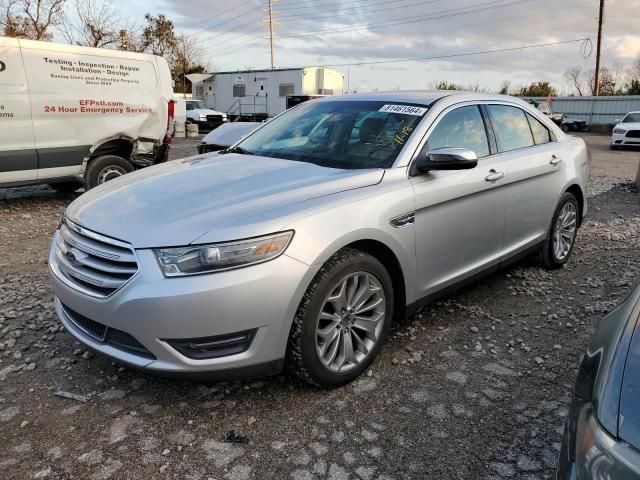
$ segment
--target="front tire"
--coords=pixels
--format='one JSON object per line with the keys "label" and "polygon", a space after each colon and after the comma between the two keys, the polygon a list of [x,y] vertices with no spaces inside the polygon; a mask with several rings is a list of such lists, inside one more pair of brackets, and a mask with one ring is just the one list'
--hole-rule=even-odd
{"label": "front tire", "polygon": [[87,190],[134,171],[134,166],[128,161],[121,157],[113,155],[104,155],[91,160],[87,168],[85,175],[85,181]]}
{"label": "front tire", "polygon": [[562,267],[568,260],[572,252],[575,242],[579,222],[580,208],[576,198],[571,192],[565,192],[562,196],[555,211],[547,236],[539,253],[539,263],[549,269],[556,269]]}
{"label": "front tire", "polygon": [[316,275],[304,296],[295,315],[288,342],[286,360],[288,369],[307,382],[323,387],[333,387],[351,382],[367,369],[378,354],[388,333],[394,310],[394,295],[391,277],[383,265],[374,257],[358,250],[344,249],[332,256]]}

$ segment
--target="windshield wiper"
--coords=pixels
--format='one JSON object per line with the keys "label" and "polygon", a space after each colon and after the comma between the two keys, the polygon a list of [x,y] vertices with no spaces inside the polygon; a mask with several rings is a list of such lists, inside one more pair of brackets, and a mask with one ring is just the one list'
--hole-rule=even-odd
{"label": "windshield wiper", "polygon": [[239,146],[235,146],[237,147],[231,147],[221,151],[220,153],[223,154],[235,153],[239,154],[248,155],[253,155],[253,153],[248,151],[243,148]]}

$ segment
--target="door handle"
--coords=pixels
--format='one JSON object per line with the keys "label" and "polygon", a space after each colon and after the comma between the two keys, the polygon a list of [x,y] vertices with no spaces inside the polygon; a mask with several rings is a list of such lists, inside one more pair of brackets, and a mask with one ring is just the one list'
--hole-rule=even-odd
{"label": "door handle", "polygon": [[554,156],[553,154],[549,163],[552,165],[557,165],[561,163],[562,163],[562,159],[554,154]]}
{"label": "door handle", "polygon": [[485,177],[485,180],[490,182],[494,182],[500,179],[504,178],[505,174],[501,171],[497,171],[493,169],[491,169],[489,173],[490,174]]}

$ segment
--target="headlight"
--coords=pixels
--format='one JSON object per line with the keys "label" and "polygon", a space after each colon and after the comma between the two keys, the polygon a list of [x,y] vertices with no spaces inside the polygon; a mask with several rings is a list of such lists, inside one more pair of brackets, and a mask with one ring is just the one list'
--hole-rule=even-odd
{"label": "headlight", "polygon": [[200,114],[199,116],[201,120],[206,120],[206,118],[207,118],[205,114]]}
{"label": "headlight", "polygon": [[576,449],[576,467],[579,479],[584,480],[625,479],[637,478],[637,471],[629,467],[638,464],[639,455],[624,442],[619,442],[605,431],[599,424],[593,415],[591,404],[586,404],[580,414],[577,430]]}
{"label": "headlight", "polygon": [[156,257],[165,276],[170,277],[192,275],[232,269],[265,262],[276,258],[286,250],[293,236],[294,231],[287,231],[265,236],[231,242],[173,248],[166,248],[154,250]]}
{"label": "headlight", "polygon": [[614,134],[626,134],[627,131],[625,129],[621,128],[615,128],[613,131]]}

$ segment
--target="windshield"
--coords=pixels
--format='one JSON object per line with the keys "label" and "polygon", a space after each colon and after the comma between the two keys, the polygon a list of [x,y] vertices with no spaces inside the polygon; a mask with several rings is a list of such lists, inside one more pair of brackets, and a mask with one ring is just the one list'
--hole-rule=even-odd
{"label": "windshield", "polygon": [[322,101],[302,104],[265,124],[262,128],[242,142],[238,146],[248,154],[287,159],[312,163],[333,168],[355,169],[364,168],[390,168],[405,144],[428,109],[424,106],[376,101]]}
{"label": "windshield", "polygon": [[187,110],[202,109],[208,109],[208,108],[204,102],[203,102],[189,101],[191,102],[187,102]]}
{"label": "windshield", "polygon": [[621,123],[640,123],[640,112],[633,112],[635,113],[630,113],[625,116]]}

